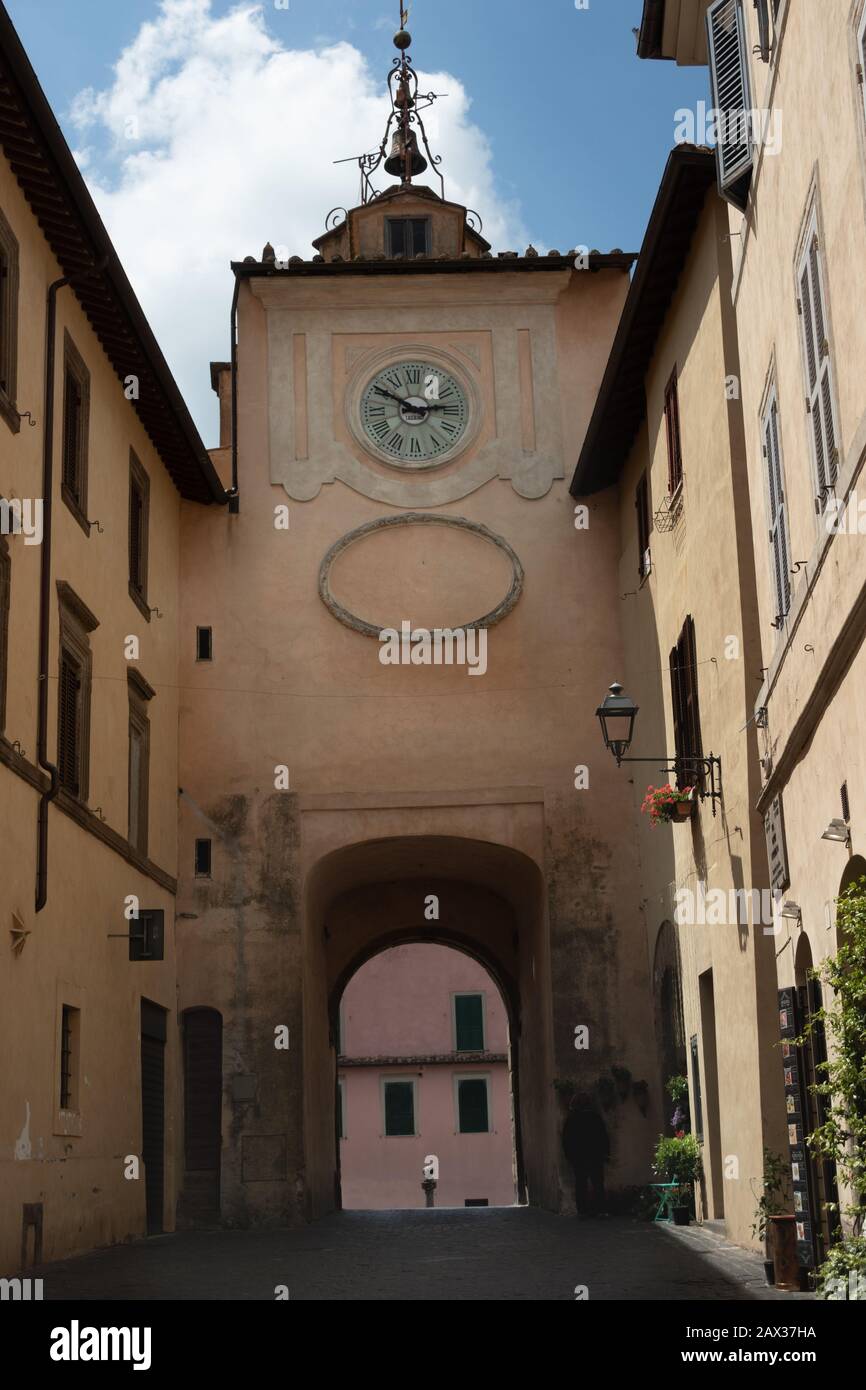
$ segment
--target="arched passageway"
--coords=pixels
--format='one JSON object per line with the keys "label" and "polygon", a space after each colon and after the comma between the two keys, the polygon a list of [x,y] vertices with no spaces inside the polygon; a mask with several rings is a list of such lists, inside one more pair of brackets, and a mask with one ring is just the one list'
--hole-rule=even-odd
{"label": "arched passageway", "polygon": [[509,1038],[510,1014],[496,981],[473,953],[432,943],[415,941],[387,947],[364,962],[348,981],[331,1012],[337,1053],[336,1146],[342,1208],[352,1210],[416,1209],[420,1207],[514,1206],[517,1186]]}
{"label": "arched passageway", "polygon": [[559,1199],[556,1119],[553,1094],[552,1002],[541,876],[534,862],[518,851],[487,842],[440,835],[368,841],[329,853],[316,864],[307,879],[304,948],[304,1134],[309,1216],[314,1217],[340,1204],[336,1096],[339,1001],[348,981],[365,962],[391,946],[413,943],[439,944],[465,952],[485,967],[501,992],[509,1020],[509,1066],[512,1080],[518,1200],[556,1208]]}

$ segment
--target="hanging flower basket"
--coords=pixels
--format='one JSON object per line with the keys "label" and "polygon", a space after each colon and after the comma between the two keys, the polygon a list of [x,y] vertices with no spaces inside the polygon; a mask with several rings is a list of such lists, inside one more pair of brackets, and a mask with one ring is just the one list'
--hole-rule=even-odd
{"label": "hanging flower basket", "polygon": [[657,788],[649,786],[641,808],[642,812],[648,815],[652,825],[658,825],[692,819],[696,803],[696,794],[694,787],[679,789],[667,784]]}

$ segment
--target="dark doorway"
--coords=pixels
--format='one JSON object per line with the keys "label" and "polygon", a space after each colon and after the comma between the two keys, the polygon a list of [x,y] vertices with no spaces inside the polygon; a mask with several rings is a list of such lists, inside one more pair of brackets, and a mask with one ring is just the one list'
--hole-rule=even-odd
{"label": "dark doorway", "polygon": [[183,1016],[185,1170],[183,1198],[183,1215],[191,1221],[214,1217],[219,1213],[220,1187],[222,1082],[222,1018],[218,1011],[206,1007],[186,1010]]}
{"label": "dark doorway", "polygon": [[717,1055],[716,1015],[714,993],[713,970],[707,970],[698,977],[704,1074],[705,1130],[704,1134],[705,1158],[709,1156],[709,1172],[706,1176],[707,1194],[710,1200],[709,1218],[719,1220],[724,1216],[721,1128]]}
{"label": "dark doorway", "polygon": [[[804,1137],[828,1121],[829,1115],[828,1098],[815,1092],[816,1085],[825,1079],[823,1068],[828,1056],[824,1028],[819,1016],[823,1005],[821,981],[812,975],[813,959],[809,938],[803,934],[798,944],[795,961],[797,1032],[806,1039],[797,1049],[798,1071],[801,1093],[800,1098]],[[833,1242],[834,1220],[826,1205],[838,1203],[836,1166],[833,1160],[819,1160],[806,1142],[804,1146],[808,1208],[806,1215],[811,1214],[812,1255],[815,1266],[823,1263]],[[797,1190],[799,1183],[795,1182],[795,1209],[802,1210],[797,1204]]]}
{"label": "dark doorway", "polygon": [[157,1234],[163,1231],[164,1181],[165,1094],[165,1046],[167,1033],[165,1009],[143,998],[141,1004],[141,1083],[142,1105],[142,1157],[145,1169],[146,1223],[147,1234]]}

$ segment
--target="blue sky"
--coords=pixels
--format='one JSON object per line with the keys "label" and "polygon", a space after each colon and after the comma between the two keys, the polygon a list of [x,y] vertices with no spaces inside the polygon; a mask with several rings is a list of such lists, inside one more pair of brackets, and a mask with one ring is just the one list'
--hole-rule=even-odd
{"label": "blue sky", "polygon": [[[306,256],[330,206],[355,202],[357,176],[351,165],[333,166],[331,159],[377,145],[386,115],[384,80],[391,61],[398,6],[390,0],[290,0],[290,9],[277,9],[273,0],[239,6],[260,15],[219,26],[238,5],[228,0],[5,0],[71,147],[76,151],[122,258],[206,438],[212,444],[215,416],[207,388],[207,361],[226,354],[225,306],[231,293],[227,259],[260,251],[265,239]],[[517,0],[414,0],[409,21],[416,65],[424,73],[452,77],[450,96],[439,104],[446,190],[477,207],[496,249],[519,249],[524,235],[541,249],[577,245],[638,250],[675,129],[674,111],[708,98],[708,71],[636,59],[633,29],[640,23],[641,0],[590,0],[589,10],[577,10],[573,0],[521,3]],[[168,266],[173,223],[164,211],[188,187],[187,217],[208,260],[194,270],[199,295],[220,301],[201,314],[198,337],[189,326],[190,304],[179,314]],[[255,153],[247,130],[235,148],[224,105],[238,113],[248,107]],[[132,146],[116,130],[128,109],[142,130]],[[158,21],[166,32],[148,46],[141,26]],[[215,89],[229,68],[236,70],[217,107]],[[281,67],[272,60],[282,51],[305,56]],[[231,204],[223,209],[216,185],[231,189]],[[321,58],[321,51],[337,43],[339,62]],[[119,75],[114,65],[129,46],[136,45]],[[189,278],[189,250],[174,268]],[[211,64],[202,80],[200,57]]]}

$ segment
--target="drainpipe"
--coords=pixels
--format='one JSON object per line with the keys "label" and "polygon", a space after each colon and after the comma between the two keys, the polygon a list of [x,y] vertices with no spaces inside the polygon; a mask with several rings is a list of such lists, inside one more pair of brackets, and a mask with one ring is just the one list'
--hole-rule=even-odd
{"label": "drainpipe", "polygon": [[37,764],[49,774],[50,785],[40,798],[37,820],[36,913],[41,912],[47,903],[48,866],[48,807],[59,793],[59,769],[47,758],[49,650],[51,600],[51,550],[53,503],[53,461],[55,374],[56,304],[59,291],[63,288],[102,273],[110,259],[106,256],[89,269],[73,277],[61,277],[50,285],[47,296],[45,365],[43,463],[43,530],[40,563],[40,592],[38,662]]}
{"label": "drainpipe", "polygon": [[37,763],[50,775],[50,785],[40,796],[37,824],[36,912],[41,912],[47,901],[48,861],[48,806],[57,796],[59,789],[59,770],[47,757],[48,690],[52,517],[53,487],[53,447],[54,425],[56,301],[59,291],[69,283],[68,278],[60,278],[50,285],[47,298],[44,411],[43,464],[43,528],[41,556],[38,661]]}
{"label": "drainpipe", "polygon": [[237,378],[238,370],[238,327],[237,323],[240,280],[236,273],[231,309],[230,339],[231,345],[231,486],[228,492],[229,504],[229,513],[239,514],[238,459],[238,433],[237,410],[238,386]]}

